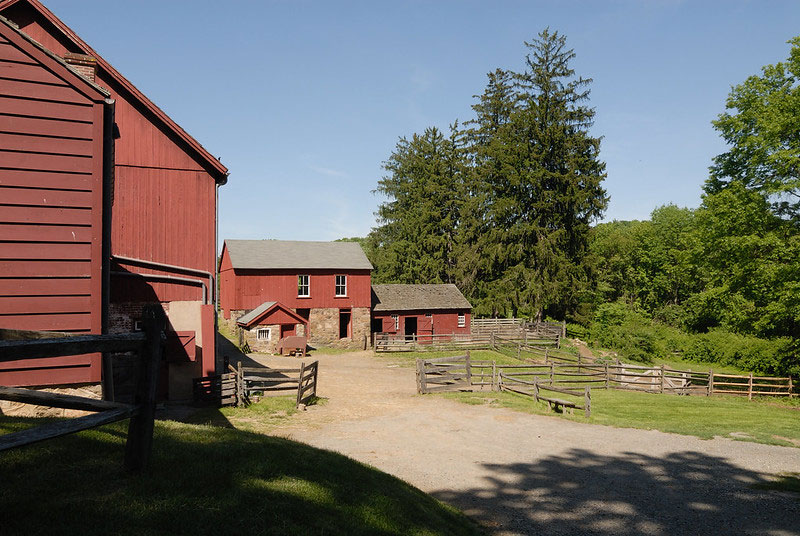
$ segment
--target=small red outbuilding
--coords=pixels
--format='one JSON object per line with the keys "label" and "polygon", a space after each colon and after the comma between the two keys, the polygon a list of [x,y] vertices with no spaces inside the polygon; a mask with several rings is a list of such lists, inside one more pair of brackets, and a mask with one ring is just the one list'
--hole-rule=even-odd
{"label": "small red outbuilding", "polygon": [[385,284],[372,286],[372,315],[373,321],[372,332],[377,333],[386,333],[393,337],[417,340],[421,342],[433,340],[433,335],[470,334],[471,305],[454,284]]}

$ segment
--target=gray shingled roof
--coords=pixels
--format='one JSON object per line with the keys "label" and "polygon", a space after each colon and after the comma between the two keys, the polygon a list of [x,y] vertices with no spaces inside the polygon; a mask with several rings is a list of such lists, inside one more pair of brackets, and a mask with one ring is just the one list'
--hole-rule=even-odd
{"label": "gray shingled roof", "polygon": [[237,323],[247,325],[273,306],[277,303],[274,301],[268,301],[263,303],[259,306],[244,315],[237,320]]}
{"label": "gray shingled roof", "polygon": [[372,285],[372,304],[375,311],[432,310],[437,309],[471,309],[471,305],[454,284],[387,284],[385,285]]}
{"label": "gray shingled roof", "polygon": [[354,242],[323,242],[267,240],[225,240],[233,267],[241,269],[357,269],[372,270],[373,268],[359,244]]}

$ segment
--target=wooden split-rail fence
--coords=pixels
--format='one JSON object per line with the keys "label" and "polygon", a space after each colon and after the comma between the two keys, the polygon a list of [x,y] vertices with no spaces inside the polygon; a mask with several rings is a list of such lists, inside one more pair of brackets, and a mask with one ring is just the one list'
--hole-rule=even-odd
{"label": "wooden split-rail fence", "polygon": [[[552,366],[568,375],[574,375],[578,382],[593,383],[604,383],[606,388],[674,394],[699,395],[726,394],[752,397],[760,395],[793,397],[796,393],[793,378],[787,377],[722,374],[711,369],[707,371],[683,370],[664,366],[652,367],[603,361],[572,354],[559,349],[525,344],[518,341],[497,338],[493,350],[523,360],[531,361],[530,365],[518,365],[532,370],[547,371],[547,366]],[[562,382],[566,381],[561,374],[556,374]],[[570,370],[570,365],[578,368]]]}
{"label": "wooden split-rail fence", "polygon": [[[473,319],[472,329],[471,333],[452,333],[405,335],[401,334],[377,333],[373,334],[373,347],[376,352],[433,351],[490,349],[498,345],[498,340],[520,342],[525,345],[532,345],[546,347],[559,347],[563,330],[561,324],[543,322],[535,323],[525,322],[518,319]],[[474,327],[478,321],[478,328]]]}
{"label": "wooden split-rail fence", "polygon": [[[546,380],[535,378],[525,379],[526,372],[517,373],[509,367],[498,368],[495,362],[481,361],[473,362],[468,350],[464,355],[430,359],[420,359],[416,360],[417,374],[417,392],[423,394],[450,391],[474,391],[476,387],[490,385],[493,390],[507,390],[530,396],[539,401],[547,402],[550,408],[567,408],[571,411],[576,408],[584,409],[586,416],[590,416],[591,397],[589,387],[585,386],[580,389],[553,386],[552,382],[548,385]],[[550,393],[580,397],[579,402],[556,397]],[[487,381],[485,371],[487,364],[491,366],[491,378]],[[473,375],[474,368],[480,371],[480,375]]]}
{"label": "wooden split-rail fence", "polygon": [[318,360],[309,364],[301,363],[299,367],[284,367],[280,368],[262,367],[245,367],[240,361],[237,367],[229,365],[229,372],[222,374],[194,379],[195,400],[215,403],[222,406],[230,405],[241,406],[249,405],[254,399],[256,393],[296,392],[296,407],[309,404],[316,398],[318,378]]}
{"label": "wooden split-rail fence", "polygon": [[[127,471],[136,472],[143,470],[149,461],[152,444],[158,377],[165,339],[166,317],[159,306],[146,306],[143,313],[143,332],[97,335],[66,336],[51,338],[54,334],[47,332],[17,331],[15,337],[28,340],[0,340],[0,362],[28,359],[39,359],[102,352],[116,353],[135,352],[141,357],[138,380],[133,405],[70,395],[10,387],[0,387],[0,399],[51,407],[95,412],[89,415],[50,423],[0,436],[0,451],[11,449],[89,429],[130,418],[124,456],[124,464]],[[4,334],[9,335],[12,330],[5,330]]]}

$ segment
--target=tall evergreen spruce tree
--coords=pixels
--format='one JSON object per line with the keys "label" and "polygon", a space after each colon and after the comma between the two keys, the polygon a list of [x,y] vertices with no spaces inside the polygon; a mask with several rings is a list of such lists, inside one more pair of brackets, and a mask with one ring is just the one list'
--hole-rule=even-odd
{"label": "tall evergreen spruce tree", "polygon": [[468,132],[477,175],[483,182],[486,213],[484,217],[485,230],[471,246],[481,253],[489,280],[475,295],[478,313],[543,316],[546,312],[560,316],[575,306],[586,283],[585,268],[583,262],[590,222],[601,215],[609,200],[600,184],[605,177],[605,165],[599,158],[600,139],[590,136],[595,110],[587,106],[589,79],[575,78],[569,62],[576,56],[571,49],[566,49],[566,38],[545,29],[532,43],[525,43],[530,52],[526,57],[526,70],[521,73],[498,71],[490,74],[487,89],[473,108],[477,116]]}
{"label": "tall evergreen spruce tree", "polygon": [[376,268],[373,279],[377,282],[416,283],[437,283],[454,282],[456,235],[463,195],[461,185],[464,166],[458,140],[457,129],[454,124],[449,138],[436,128],[428,128],[422,135],[414,134],[411,140],[401,137],[393,153],[383,166],[388,173],[379,182],[376,191],[387,196],[388,200],[380,205],[377,215],[380,225],[369,236],[370,247],[375,253],[372,260]]}

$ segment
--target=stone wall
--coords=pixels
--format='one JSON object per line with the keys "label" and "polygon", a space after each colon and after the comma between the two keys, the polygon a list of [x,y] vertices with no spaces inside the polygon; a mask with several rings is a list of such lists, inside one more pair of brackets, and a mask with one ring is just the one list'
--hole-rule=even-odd
{"label": "stone wall", "polygon": [[[243,329],[244,337],[248,344],[252,352],[268,353],[271,354],[276,353],[276,349],[280,338],[280,325],[274,324],[276,325],[261,325],[253,326],[251,330]],[[259,329],[263,329],[267,327],[270,331],[269,339],[265,340],[258,340],[257,334]]]}
{"label": "stone wall", "polygon": [[310,344],[322,345],[356,349],[364,347],[364,337],[369,335],[370,329],[370,308],[351,308],[351,326],[352,338],[339,339],[339,318],[340,310],[336,308],[316,308],[310,310],[309,320]]}

